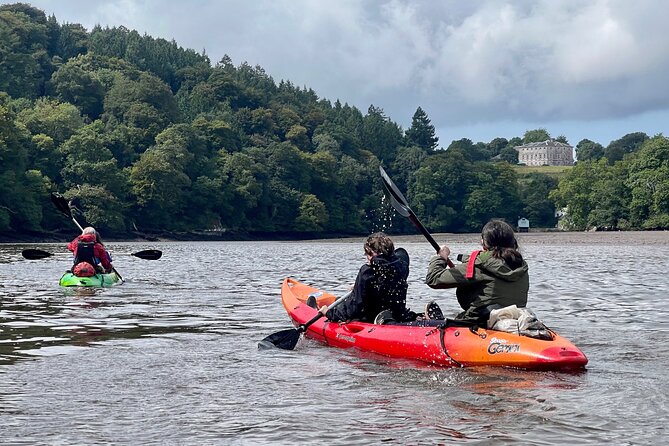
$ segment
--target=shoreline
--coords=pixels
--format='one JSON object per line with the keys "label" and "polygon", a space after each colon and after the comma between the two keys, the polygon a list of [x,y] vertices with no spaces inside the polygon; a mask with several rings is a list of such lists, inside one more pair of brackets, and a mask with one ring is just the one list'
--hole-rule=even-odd
{"label": "shoreline", "polygon": [[[330,234],[308,233],[221,233],[190,232],[186,233],[165,233],[152,235],[132,233],[103,236],[105,242],[131,242],[146,243],[177,242],[190,241],[194,242],[249,241],[298,241],[312,243],[322,243],[345,242],[358,243],[364,240],[368,234]],[[534,231],[516,233],[520,246],[524,245],[571,244],[618,244],[669,245],[669,231],[578,231],[532,230]],[[66,232],[0,234],[0,244],[10,244],[69,243],[77,234],[76,230]],[[440,244],[465,243],[478,244],[481,235],[477,233],[432,233],[433,237]],[[397,244],[406,243],[427,242],[421,234],[389,234]]]}
{"label": "shoreline", "polygon": [[[515,233],[522,251],[523,246],[537,245],[640,245],[669,246],[669,231],[606,231],[602,232],[572,231],[532,231],[525,233]],[[476,247],[480,242],[480,233],[432,233],[433,238],[441,245],[462,244],[470,244]],[[421,234],[400,235],[389,234],[397,246],[403,243],[429,243]],[[304,241],[316,243],[341,242],[362,243],[367,235],[354,237],[334,239],[317,239]]]}

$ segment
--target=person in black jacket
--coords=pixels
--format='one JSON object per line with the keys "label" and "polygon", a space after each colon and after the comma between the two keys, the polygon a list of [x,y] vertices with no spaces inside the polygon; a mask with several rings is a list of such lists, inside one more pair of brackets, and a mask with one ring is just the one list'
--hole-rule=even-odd
{"label": "person in black jacket", "polygon": [[407,251],[402,248],[396,250],[392,241],[384,232],[378,232],[369,236],[364,244],[364,250],[368,261],[359,270],[351,295],[348,299],[335,307],[331,308],[324,306],[319,309],[330,321],[343,321],[358,320],[366,322],[374,322],[381,312],[388,311],[392,314],[388,317],[397,322],[414,321],[418,315],[406,308],[407,280],[409,272],[409,257]]}

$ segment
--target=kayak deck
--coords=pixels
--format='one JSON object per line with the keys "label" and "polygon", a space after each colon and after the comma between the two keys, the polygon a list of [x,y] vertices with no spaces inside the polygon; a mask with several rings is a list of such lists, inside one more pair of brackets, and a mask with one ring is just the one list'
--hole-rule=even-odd
{"label": "kayak deck", "polygon": [[[346,323],[330,322],[323,317],[308,328],[305,335],[331,346],[343,348],[355,348],[391,357],[413,359],[437,365],[454,367],[501,366],[529,369],[574,370],[583,369],[588,361],[585,355],[569,341],[552,331],[553,340],[543,340],[511,333],[475,327],[449,326],[445,323],[442,327],[429,327],[397,325],[378,325],[356,321]],[[296,327],[316,316],[316,310],[306,305],[306,299],[311,295],[315,296],[319,306],[332,304],[336,296],[287,277],[282,284],[282,303]]]}
{"label": "kayak deck", "polygon": [[87,287],[110,287],[122,283],[121,277],[114,270],[110,273],[106,274],[98,274],[88,277],[79,277],[70,272],[64,273],[59,282],[59,285],[63,287],[76,287],[80,286]]}

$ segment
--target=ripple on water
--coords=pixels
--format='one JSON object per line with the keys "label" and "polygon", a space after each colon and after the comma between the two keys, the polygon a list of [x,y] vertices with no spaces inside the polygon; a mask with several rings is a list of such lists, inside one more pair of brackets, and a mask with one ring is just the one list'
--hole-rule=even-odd
{"label": "ripple on water", "polygon": [[[448,369],[326,347],[309,339],[301,342],[295,351],[257,350],[257,341],[274,332],[292,327],[279,298],[281,280],[289,275],[339,295],[347,291],[362,261],[361,241],[298,242],[110,244],[113,252],[125,253],[152,248],[164,250],[163,258],[153,263],[121,255],[115,263],[128,282],[105,290],[62,290],[56,283],[68,263],[58,258],[28,263],[15,254],[24,248],[0,246],[0,402],[3,442],[10,444],[256,444],[419,444],[664,444],[667,397],[664,390],[669,361],[666,297],[669,281],[665,272],[642,266],[669,258],[669,244],[659,244],[651,251],[635,243],[595,244],[524,243],[522,252],[530,264],[531,288],[529,305],[545,323],[580,346],[590,359],[587,373],[571,374],[500,369]],[[425,265],[433,253],[428,243],[411,241],[400,242],[412,256],[409,305],[416,309],[435,298],[449,316],[459,311],[452,292],[428,289],[424,284]],[[475,239],[456,239],[452,246],[458,253],[474,249]],[[44,245],[44,249],[56,252],[63,247]],[[625,260],[612,265],[612,258]]]}

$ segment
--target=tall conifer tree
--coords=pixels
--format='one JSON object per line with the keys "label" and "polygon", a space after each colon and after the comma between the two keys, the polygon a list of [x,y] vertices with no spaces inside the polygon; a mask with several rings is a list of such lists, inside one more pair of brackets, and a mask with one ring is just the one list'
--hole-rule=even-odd
{"label": "tall conifer tree", "polygon": [[420,107],[418,107],[412,118],[412,124],[410,128],[406,130],[405,134],[408,144],[417,146],[425,149],[431,151],[437,147],[438,139],[435,135],[435,129],[430,120],[426,112]]}

